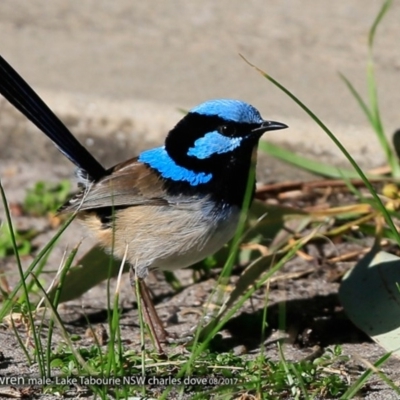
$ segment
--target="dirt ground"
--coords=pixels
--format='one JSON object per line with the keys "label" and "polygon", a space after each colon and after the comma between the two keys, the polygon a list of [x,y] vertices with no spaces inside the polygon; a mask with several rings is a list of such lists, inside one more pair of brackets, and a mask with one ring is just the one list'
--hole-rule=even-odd
{"label": "dirt ground", "polygon": [[[276,280],[270,287],[268,314],[268,334],[265,343],[267,355],[272,359],[279,359],[276,344],[279,314],[284,303],[286,311],[286,331],[288,342],[285,347],[285,355],[288,360],[300,360],[322,350],[328,346],[342,345],[344,354],[352,356],[350,364],[345,367],[358,373],[366,369],[362,360],[375,361],[386,352],[374,343],[348,320],[342,309],[337,295],[340,277],[354,264],[355,260],[329,265],[325,259],[333,254],[342,254],[356,250],[362,250],[363,246],[345,244],[334,246],[326,244],[311,244],[304,250],[315,259],[311,262],[298,257],[288,263],[276,276],[285,276],[289,273],[300,273],[298,278]],[[218,270],[205,280],[193,284],[191,270],[182,270],[176,274],[183,284],[183,290],[176,294],[165,281],[162,273],[151,274],[148,280],[150,288],[154,294],[158,311],[170,332],[182,337],[192,330],[197,324],[205,302],[215,285],[218,274]],[[264,291],[259,291],[253,297],[224,328],[218,343],[218,351],[233,351],[250,357],[258,353],[261,345],[259,337],[262,315],[265,295]],[[60,311],[68,332],[83,336],[80,345],[91,344],[90,339],[84,337],[87,326],[85,314],[94,328],[107,324],[106,283],[92,289],[80,298],[61,305]],[[1,166],[0,175],[10,203],[18,202],[24,197],[25,189],[40,178],[55,182],[71,173],[71,168],[61,165],[55,167],[47,163],[26,164],[7,160]],[[3,324],[0,328],[1,351],[4,357],[0,364],[1,375],[36,374],[36,368],[27,366],[25,357],[12,331]],[[140,338],[136,303],[127,276],[123,280],[121,303],[123,310],[121,321],[122,339],[133,349],[140,349]],[[82,229],[78,222],[74,222],[64,234],[49,260],[49,270],[57,267],[64,251],[83,239],[80,254],[92,247],[93,241]],[[33,227],[44,232],[33,241],[39,248],[53,236],[54,230],[46,228],[48,221],[44,218],[21,217],[13,218],[18,229]],[[368,399],[394,399],[398,397],[378,377],[374,376],[361,396]],[[0,269],[4,271],[11,286],[17,282],[18,277],[14,258],[0,259]],[[397,384],[400,380],[400,361],[393,358],[384,365],[383,370]],[[233,286],[240,273],[238,268],[230,280]],[[23,265],[28,265],[32,257],[23,257]],[[62,339],[56,333],[54,343]]]}

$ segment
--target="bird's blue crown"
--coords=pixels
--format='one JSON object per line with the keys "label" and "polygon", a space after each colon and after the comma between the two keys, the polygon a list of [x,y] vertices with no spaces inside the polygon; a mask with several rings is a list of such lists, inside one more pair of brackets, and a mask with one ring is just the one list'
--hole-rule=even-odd
{"label": "bird's blue crown", "polygon": [[190,113],[197,113],[206,116],[217,116],[227,121],[239,123],[246,123],[251,124],[264,122],[258,110],[249,104],[239,100],[229,99],[217,99],[215,100],[211,100],[204,102],[190,110]]}

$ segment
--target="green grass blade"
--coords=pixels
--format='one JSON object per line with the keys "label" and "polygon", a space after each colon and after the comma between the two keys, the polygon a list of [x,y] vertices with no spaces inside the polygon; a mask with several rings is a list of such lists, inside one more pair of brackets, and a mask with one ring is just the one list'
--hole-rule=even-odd
{"label": "green grass blade", "polygon": [[309,171],[313,173],[331,178],[341,178],[345,177],[349,179],[359,178],[359,175],[355,171],[332,166],[328,164],[312,160],[285,149],[268,141],[263,141],[259,143],[259,148],[266,153],[281,160]]}
{"label": "green grass blade", "polygon": [[381,21],[386,13],[390,7],[392,3],[392,0],[386,0],[382,6],[370,29],[368,39],[368,44],[370,48],[372,48],[375,36],[376,30]]}
{"label": "green grass blade", "polygon": [[[340,400],[345,400],[350,399],[357,395],[357,394],[366,383],[370,377],[375,373],[372,369],[368,369],[368,370],[364,372],[358,380],[341,396]],[[384,364],[390,357],[392,353],[388,353],[383,356],[376,362],[373,365],[377,368]]]}
{"label": "green grass blade", "polygon": [[357,90],[355,88],[349,80],[341,73],[339,73],[340,78],[342,79],[349,90],[356,100],[358,104],[365,114],[371,126],[374,126],[374,121],[373,116],[367,105],[361,97]]}
{"label": "green grass blade", "polygon": [[373,122],[372,125],[374,128],[381,146],[385,154],[387,161],[391,168],[393,176],[400,177],[400,166],[396,155],[392,149],[388,140],[385,134],[380,114],[379,103],[374,70],[373,53],[373,44],[377,29],[384,16],[388,10],[393,0],[386,0],[382,6],[369,32],[368,44],[369,46],[369,52],[367,68],[367,82],[370,105],[370,111],[372,115]]}
{"label": "green grass blade", "polygon": [[388,163],[391,168],[392,175],[396,177],[400,177],[400,165],[398,159],[389,142],[385,134],[380,114],[377,89],[374,71],[373,53],[373,45],[376,32],[378,26],[391,5],[392,0],[386,0],[382,6],[369,32],[368,41],[368,53],[367,76],[367,83],[369,102],[369,107],[364,101],[351,83],[344,75],[340,74],[339,75],[346,85],[367,117],[370,124],[373,128],[379,141]]}
{"label": "green grass blade", "polygon": [[[400,176],[400,167],[399,162],[395,153],[392,149],[388,140],[385,134],[381,118],[380,113],[376,83],[372,55],[371,53],[367,68],[367,82],[369,97],[370,104],[372,116],[372,125],[376,133],[378,139],[383,150],[388,163],[391,167],[392,175],[397,177]],[[372,49],[369,50],[372,52]]]}
{"label": "green grass blade", "polygon": [[323,122],[300,100],[289,90],[272,77],[248,61],[242,56],[245,62],[246,62],[282,91],[304,110],[321,128],[330,138],[348,160],[361,178],[374,199],[380,212],[381,212],[386,222],[393,232],[394,235],[398,244],[400,244],[400,235],[395,226],[387,210],[364,173],[347,150]]}
{"label": "green grass blade", "polygon": [[33,361],[26,346],[21,337],[15,324],[14,320],[11,316],[10,321],[11,325],[16,339],[17,339],[18,344],[23,352],[25,356],[29,366],[31,366],[33,362]]}
{"label": "green grass blade", "polygon": [[[43,271],[43,270],[47,263],[49,257],[53,248],[50,248],[48,252],[40,259],[35,272],[37,276],[40,276]],[[28,283],[27,282],[28,293],[31,293],[35,285],[35,282],[31,277]],[[23,292],[18,300],[20,304],[26,300]]]}
{"label": "green grass blade", "polygon": [[77,363],[82,368],[85,373],[95,375],[96,371],[92,367],[88,365],[79,352],[75,348],[69,334],[66,329],[60,316],[58,312],[54,306],[52,300],[48,296],[45,290],[36,276],[32,272],[32,276],[36,283],[36,284],[41,291],[45,299],[47,305],[53,314],[53,318],[60,330],[60,332],[68,346],[74,356]]}
{"label": "green grass blade", "polygon": [[[17,247],[16,239],[11,216],[5,192],[1,180],[0,183],[0,189],[3,205],[4,205],[6,220],[10,234],[10,237],[12,244],[16,260],[19,273],[22,278],[24,274],[23,275],[23,271],[21,261],[18,250],[18,245]],[[22,284],[24,292],[26,299],[28,296],[28,291],[25,279],[22,279],[21,286]],[[0,316],[0,321],[2,319]]]}
{"label": "green grass blade", "polygon": [[[59,278],[58,284],[56,285],[54,298],[53,302],[53,306],[55,310],[57,310],[59,303],[61,293],[63,289],[63,285],[65,280],[66,275],[71,266],[74,259],[78,251],[80,244],[80,242],[70,253],[65,262],[62,268]],[[54,318],[51,318],[49,322],[46,353],[47,354],[46,358],[47,366],[46,370],[47,376],[51,377],[51,357],[52,343],[52,339],[54,328]],[[34,282],[34,279],[31,280]]]}
{"label": "green grass blade", "polygon": [[[13,227],[13,225],[9,207],[8,208],[8,203],[2,183],[0,182],[0,191],[5,210],[6,219],[8,226],[16,260],[17,260],[17,266],[21,281],[20,282],[20,286],[22,286],[24,295],[26,299],[27,309],[28,313],[29,323],[32,328],[32,333],[35,345],[37,352],[37,362],[39,369],[41,378],[43,377],[45,372],[43,358],[42,344],[39,336],[35,327],[35,322],[30,302],[29,301],[29,294],[27,285],[19,254]],[[11,310],[12,304],[10,304],[10,308],[6,311]],[[2,309],[3,313],[5,308],[3,305]],[[0,322],[2,319],[0,317]]]}
{"label": "green grass blade", "polygon": [[[17,294],[21,288],[23,280],[26,280],[27,278],[32,272],[48,252],[53,247],[55,243],[62,234],[67,228],[73,220],[77,214],[72,214],[71,216],[58,231],[49,242],[48,242],[34,259],[23,275],[23,279],[16,285],[14,289],[4,303],[0,311],[0,321],[8,314],[11,309],[13,305]],[[2,187],[0,183],[0,190],[2,190]]]}

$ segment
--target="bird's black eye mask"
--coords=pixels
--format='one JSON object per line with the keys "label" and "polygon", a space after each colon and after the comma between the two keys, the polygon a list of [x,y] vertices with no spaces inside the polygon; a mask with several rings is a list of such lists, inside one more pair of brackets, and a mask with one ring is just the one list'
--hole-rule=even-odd
{"label": "bird's black eye mask", "polygon": [[257,128],[260,124],[243,123],[239,123],[227,121],[217,116],[206,116],[195,113],[189,113],[170,131],[166,139],[165,144],[166,149],[173,159],[180,160],[189,156],[192,158],[205,159],[213,154],[222,154],[233,150],[239,146],[246,137],[251,137],[251,133],[253,129]]}

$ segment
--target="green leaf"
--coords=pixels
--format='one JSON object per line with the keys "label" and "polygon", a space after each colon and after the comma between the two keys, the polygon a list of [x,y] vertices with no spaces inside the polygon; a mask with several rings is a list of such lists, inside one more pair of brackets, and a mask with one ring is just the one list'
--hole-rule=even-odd
{"label": "green leaf", "polygon": [[400,294],[397,285],[400,281],[400,258],[392,254],[374,248],[354,266],[344,277],[339,290],[339,297],[346,313],[351,320],[355,324],[375,341],[387,350],[400,356]]}

